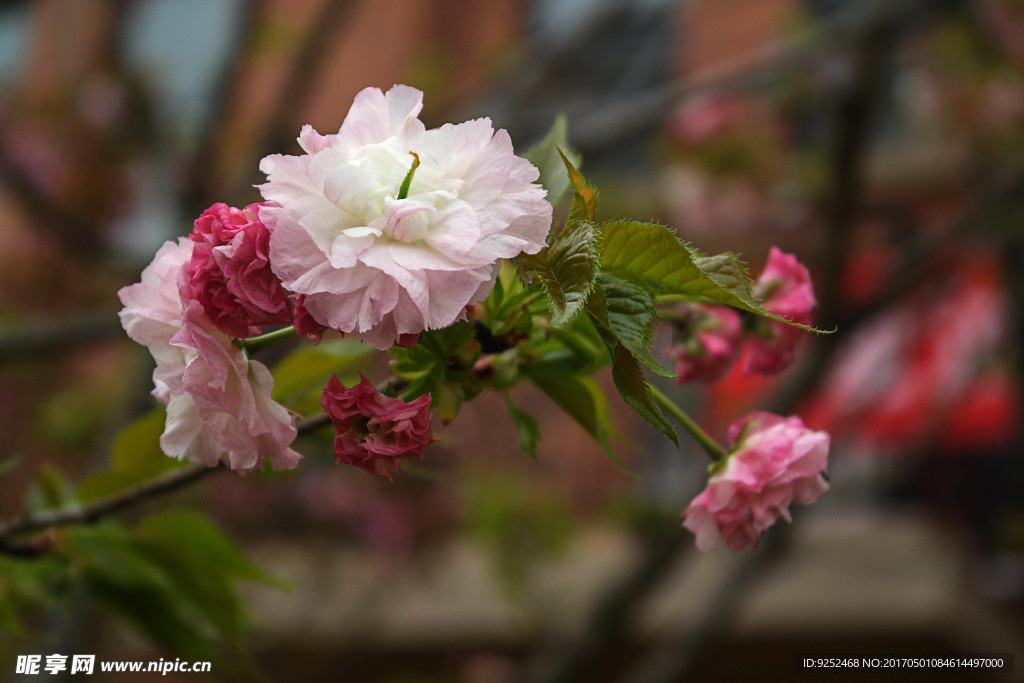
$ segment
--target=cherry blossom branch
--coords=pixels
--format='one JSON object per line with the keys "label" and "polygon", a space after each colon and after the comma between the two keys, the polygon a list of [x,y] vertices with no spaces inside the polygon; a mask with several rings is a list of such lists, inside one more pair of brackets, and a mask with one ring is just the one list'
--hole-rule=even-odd
{"label": "cherry blossom branch", "polygon": [[[150,499],[176,491],[199,481],[214,473],[226,470],[223,466],[209,467],[200,463],[156,478],[137,487],[117,493],[84,506],[74,506],[21,515],[0,524],[0,554],[22,557],[34,557],[42,555],[49,551],[53,541],[48,538],[36,539],[21,543],[12,543],[11,538],[60,526],[93,524],[105,517],[134,507]],[[310,433],[329,423],[329,418],[325,413],[301,421],[297,428],[299,435]]]}

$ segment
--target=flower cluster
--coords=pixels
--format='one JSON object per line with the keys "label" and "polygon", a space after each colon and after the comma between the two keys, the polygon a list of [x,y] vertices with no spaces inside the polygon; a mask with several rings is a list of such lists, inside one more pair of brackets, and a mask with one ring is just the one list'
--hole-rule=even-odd
{"label": "flower cluster", "polygon": [[[165,244],[137,284],[121,289],[122,324],[133,339],[148,346],[156,362],[154,395],[167,406],[168,418],[161,444],[167,455],[249,471],[267,457],[276,469],[296,466],[299,456],[289,447],[297,433],[294,416],[270,398],[273,381],[265,365],[250,358],[240,340],[264,333],[268,327],[293,326],[298,334],[317,340],[327,328],[355,336],[381,349],[415,344],[422,331],[446,327],[462,317],[467,307],[484,299],[494,285],[500,260],[543,249],[553,213],[534,165],[514,154],[508,134],[483,119],[427,130],[419,119],[423,93],[405,86],[395,86],[386,93],[372,87],[360,92],[337,134],[321,135],[306,125],[298,138],[304,156],[271,155],[259,164],[269,179],[260,189],[266,201],[239,209],[215,203],[196,220],[190,238]],[[409,403],[380,395],[365,381],[347,391],[334,379],[324,392],[324,406],[337,428],[337,459],[389,478],[402,457],[419,457],[431,438],[428,394]]]}
{"label": "flower cluster", "polygon": [[781,517],[790,520],[788,509],[791,503],[810,504],[830,488],[823,474],[826,467],[830,440],[828,433],[807,429],[799,417],[785,418],[767,413],[756,412],[730,425],[728,436],[732,449],[725,460],[712,466],[713,473],[704,491],[695,498],[684,512],[684,526],[695,534],[697,547],[702,550],[710,549],[722,540],[734,551],[754,545],[763,533]]}
{"label": "flower cluster", "polygon": [[[758,317],[748,326],[747,335],[742,332],[740,315],[731,308],[694,303],[681,305],[675,313],[674,338],[667,355],[674,361],[678,382],[713,381],[725,376],[739,358],[745,339],[747,350],[744,366],[744,374],[770,374],[780,372],[790,365],[794,359],[802,337],[801,329],[777,320]],[[808,270],[792,255],[772,247],[765,267],[754,287],[755,294],[762,299],[765,310],[800,324],[812,324],[811,314],[816,304]]]}
{"label": "flower cluster", "polygon": [[120,289],[119,295],[124,307],[119,316],[130,338],[148,347],[155,360],[153,395],[167,407],[166,427],[159,444],[167,455],[213,466],[221,463],[243,472],[256,468],[266,457],[276,470],[296,467],[300,456],[289,446],[296,436],[295,417],[271,399],[272,379],[269,371],[262,363],[248,358],[245,352],[214,324],[201,302],[195,298],[191,263],[195,243],[184,238],[176,242],[166,242],[142,274],[141,282]]}

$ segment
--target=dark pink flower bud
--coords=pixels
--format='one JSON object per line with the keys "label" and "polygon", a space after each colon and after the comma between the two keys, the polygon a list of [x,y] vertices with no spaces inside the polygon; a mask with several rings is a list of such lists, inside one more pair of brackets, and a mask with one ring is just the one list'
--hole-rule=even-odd
{"label": "dark pink flower bud", "polygon": [[[811,313],[816,304],[809,272],[793,255],[785,253],[773,246],[770,251],[766,266],[755,285],[755,292],[762,297],[764,308],[770,312],[807,326],[812,323]],[[745,374],[761,373],[766,374],[776,373],[786,368],[794,359],[803,334],[803,330],[775,320],[760,319],[755,334],[750,339],[749,352],[744,370]]]}
{"label": "dark pink flower bud", "polygon": [[729,372],[739,356],[742,343],[742,328],[739,314],[731,308],[698,304],[688,304],[680,308],[681,321],[674,323],[674,340],[667,353],[675,363],[676,381],[681,384],[695,380],[710,382],[719,379]]}
{"label": "dark pink flower bud", "polygon": [[406,457],[421,457],[427,445],[433,442],[430,407],[432,398],[429,393],[409,402],[383,395],[360,373],[361,382],[348,389],[334,376],[326,386],[321,401],[336,430],[335,451],[338,463],[353,465],[390,480],[393,473],[399,470],[402,459]]}
{"label": "dark pink flower bud", "polygon": [[706,489],[695,498],[683,513],[685,527],[695,534],[697,547],[702,550],[710,549],[723,540],[730,549],[735,551],[754,545],[763,533],[780,518],[790,519],[788,508],[791,503],[810,504],[830,488],[823,474],[826,467],[830,438],[826,432],[808,430],[799,417],[784,417],[762,412],[755,412],[731,424],[729,431],[729,441],[732,449],[725,461],[715,465]]}
{"label": "dark pink flower bud", "polygon": [[192,257],[186,268],[189,282],[187,296],[198,301],[217,328],[231,337],[245,338],[261,332],[264,325],[292,323],[291,306],[279,278],[272,273],[269,261],[270,230],[258,218],[259,203],[240,210],[218,202],[205,211],[196,221],[190,238],[195,244]]}

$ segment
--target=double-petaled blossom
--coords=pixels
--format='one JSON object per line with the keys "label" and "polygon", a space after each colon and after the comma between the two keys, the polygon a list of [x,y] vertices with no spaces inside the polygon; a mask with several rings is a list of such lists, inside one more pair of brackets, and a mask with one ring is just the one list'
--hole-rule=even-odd
{"label": "double-petaled blossom", "polygon": [[722,540],[734,551],[755,545],[762,533],[781,517],[790,520],[788,509],[792,503],[809,504],[830,488],[823,474],[826,467],[830,438],[826,432],[808,430],[799,417],[784,417],[762,412],[756,412],[731,424],[728,436],[732,449],[724,462],[716,463],[706,488],[690,504],[683,513],[685,527],[695,534],[697,547],[707,551]]}
{"label": "double-petaled blossom", "polygon": [[336,436],[334,447],[338,462],[362,468],[378,476],[392,478],[392,473],[399,471],[402,459],[409,457],[421,457],[426,447],[434,441],[432,432],[431,395],[426,394],[406,403],[400,398],[384,396],[364,376],[360,375],[362,381],[348,389],[334,376],[324,390],[321,401],[335,428]]}
{"label": "double-petaled blossom", "polygon": [[260,217],[272,229],[270,252],[272,268],[287,289],[301,296],[311,317],[322,325],[355,335],[379,348],[388,348],[405,336],[448,326],[461,317],[466,306],[483,300],[494,284],[499,260],[542,249],[551,224],[552,208],[536,181],[540,173],[531,163],[515,155],[507,132],[494,130],[488,118],[427,130],[418,117],[422,104],[422,92],[398,84],[386,93],[371,87],[359,93],[337,134],[321,135],[306,125],[297,140],[305,153],[300,156],[270,155],[259,164],[269,180],[259,188],[269,203],[260,209]]}
{"label": "double-petaled blossom", "polygon": [[258,203],[239,209],[218,202],[202,213],[195,223],[190,238],[194,245],[187,267],[190,297],[198,301],[209,318],[222,333],[237,338],[245,338],[261,332],[264,325],[292,323],[292,308],[287,294],[270,266],[270,232],[258,217]]}
{"label": "double-petaled blossom", "polygon": [[[808,325],[812,323],[811,313],[816,304],[809,272],[792,254],[785,253],[773,246],[770,251],[766,266],[755,284],[755,293],[762,297],[764,309],[799,324]],[[789,366],[794,359],[803,334],[801,329],[776,320],[766,319],[758,320],[757,332],[751,336],[745,370],[747,374],[759,373],[766,374],[777,373]]]}
{"label": "double-petaled blossom", "polygon": [[677,311],[681,319],[673,325],[675,338],[668,350],[668,356],[675,363],[676,381],[681,384],[692,381],[713,382],[727,374],[738,358],[742,347],[742,328],[739,314],[731,308],[698,304],[686,304]]}
{"label": "double-petaled blossom", "polygon": [[212,466],[222,462],[232,469],[247,471],[259,466],[263,458],[268,458],[275,469],[293,468],[301,456],[289,447],[297,435],[294,415],[271,399],[272,378],[266,366],[252,359],[212,322],[201,303],[193,298],[190,263],[195,243],[184,237],[177,242],[166,242],[142,274],[141,282],[122,288],[118,294],[124,306],[119,316],[130,338],[148,347],[156,362],[153,395],[167,407],[166,428],[159,441],[165,454]]}

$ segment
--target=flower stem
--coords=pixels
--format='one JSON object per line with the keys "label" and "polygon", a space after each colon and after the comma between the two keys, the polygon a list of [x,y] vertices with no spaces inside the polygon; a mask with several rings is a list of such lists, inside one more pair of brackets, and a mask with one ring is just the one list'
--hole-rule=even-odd
{"label": "flower stem", "polygon": [[650,386],[651,393],[657,402],[682,425],[716,463],[724,459],[727,455],[726,450],[715,440],[710,436],[666,395],[654,386]]}
{"label": "flower stem", "polygon": [[242,340],[243,348],[251,354],[256,352],[270,345],[292,338],[296,333],[295,326],[290,326],[261,335]]}

